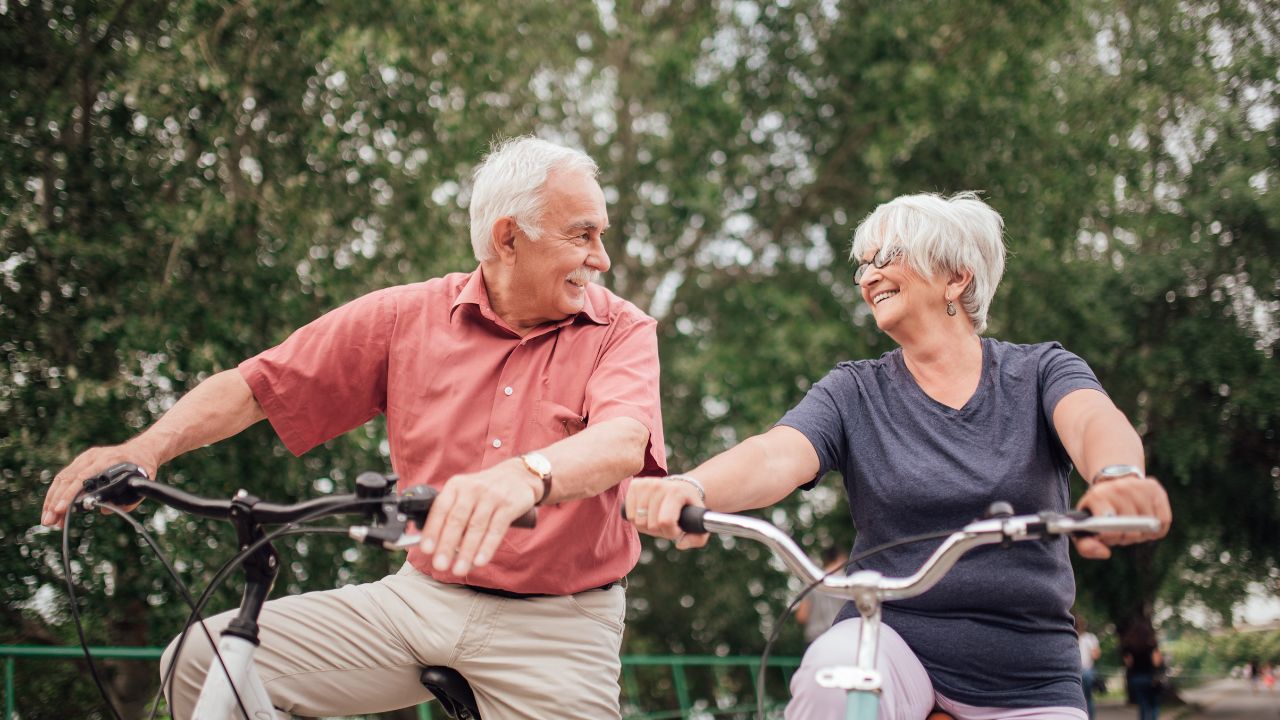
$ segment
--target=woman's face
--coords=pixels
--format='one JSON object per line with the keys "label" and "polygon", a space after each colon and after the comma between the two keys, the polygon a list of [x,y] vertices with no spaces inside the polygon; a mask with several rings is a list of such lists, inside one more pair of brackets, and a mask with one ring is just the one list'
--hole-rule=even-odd
{"label": "woman's face", "polygon": [[[879,248],[871,248],[860,259],[867,265],[858,284],[863,299],[870,307],[880,329],[894,337],[894,330],[910,329],[912,320],[929,311],[944,312],[946,282],[937,275],[930,281],[917,273],[906,261],[904,254],[891,249],[887,255],[876,259]],[[887,258],[882,267],[875,267]]]}

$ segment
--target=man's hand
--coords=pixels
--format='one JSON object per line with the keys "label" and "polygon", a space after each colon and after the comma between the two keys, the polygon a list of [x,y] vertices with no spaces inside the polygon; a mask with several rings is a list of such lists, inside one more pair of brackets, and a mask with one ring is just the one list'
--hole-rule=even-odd
{"label": "man's hand", "polygon": [[708,542],[709,533],[688,534],[679,528],[678,522],[681,510],[687,505],[704,506],[697,490],[687,482],[669,480],[665,478],[643,477],[633,479],[628,491],[625,505],[627,517],[639,531],[651,535],[675,540],[676,547],[682,550],[702,547]]}
{"label": "man's hand", "polygon": [[1161,529],[1152,533],[1126,533],[1104,534],[1091,537],[1075,538],[1076,550],[1085,558],[1104,559],[1111,557],[1110,546],[1131,544],[1159,539],[1166,535],[1173,519],[1166,491],[1155,478],[1124,477],[1120,479],[1098,482],[1089,489],[1077,504],[1077,509],[1088,510],[1095,516],[1126,515],[1142,515],[1156,517],[1161,523]]}
{"label": "man's hand", "polygon": [[454,476],[448,480],[434,502],[422,532],[421,551],[433,555],[433,567],[438,571],[449,571],[458,576],[463,576],[473,568],[485,566],[492,558],[511,523],[533,507],[542,494],[541,481],[525,468],[518,457],[501,463],[481,472]]}
{"label": "man's hand", "polygon": [[[84,451],[56,475],[47,492],[42,511],[41,524],[50,527],[61,527],[71,503],[77,493],[81,490],[83,481],[118,463],[127,462],[133,463],[145,470],[151,479],[156,479],[159,466],[154,454],[139,443],[131,442],[120,445],[96,447]],[[125,509],[130,510],[136,507],[136,503]]]}

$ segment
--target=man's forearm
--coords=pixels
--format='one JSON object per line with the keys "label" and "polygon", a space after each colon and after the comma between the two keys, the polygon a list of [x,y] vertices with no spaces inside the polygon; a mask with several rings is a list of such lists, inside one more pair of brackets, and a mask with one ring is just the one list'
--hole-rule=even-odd
{"label": "man's forearm", "polygon": [[219,441],[236,434],[266,417],[250,388],[237,369],[233,368],[216,374],[206,379],[185,395],[151,427],[129,444],[144,446],[153,453],[156,464],[163,464],[182,454]]}
{"label": "man's forearm", "polygon": [[649,440],[649,431],[640,421],[633,418],[621,417],[591,425],[578,433],[555,443],[539,451],[550,460],[552,471],[552,487],[546,503],[555,503],[595,496],[612,487],[622,480],[635,475],[643,469]]}
{"label": "man's forearm", "polygon": [[265,416],[248,386],[237,370],[232,369],[210,377],[184,396],[149,429],[121,445],[92,447],[82,452],[55,476],[46,495],[41,522],[48,526],[59,526],[83,480],[120,462],[136,463],[154,476],[160,466],[181,454],[218,441],[237,433]]}

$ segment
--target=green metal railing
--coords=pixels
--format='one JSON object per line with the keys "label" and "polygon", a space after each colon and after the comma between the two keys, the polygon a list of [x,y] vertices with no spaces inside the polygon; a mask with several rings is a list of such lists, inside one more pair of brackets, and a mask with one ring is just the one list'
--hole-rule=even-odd
{"label": "green metal railing", "polygon": [[[714,698],[694,698],[687,671],[694,669],[710,672],[717,686],[728,680],[730,674],[741,669],[747,671],[750,678],[751,698],[755,697],[759,660],[757,656],[722,656],[702,655],[676,656],[623,655],[622,659],[624,716],[630,720],[658,720],[686,718],[695,711],[700,715],[714,715],[750,711],[755,706],[742,704],[734,707],[721,707]],[[16,663],[19,658],[38,659],[76,660],[84,657],[83,650],[77,646],[0,645],[0,657],[4,657],[4,716],[0,720],[17,720],[15,686]],[[679,709],[648,711],[641,710],[642,687],[637,676],[639,668],[670,668],[670,681]],[[91,647],[91,653],[95,659],[159,661],[163,650],[159,647],[105,647]],[[784,681],[789,681],[791,674],[801,661],[799,657],[770,657],[769,666],[782,672]],[[419,720],[432,720],[432,709],[429,703],[417,707]]]}

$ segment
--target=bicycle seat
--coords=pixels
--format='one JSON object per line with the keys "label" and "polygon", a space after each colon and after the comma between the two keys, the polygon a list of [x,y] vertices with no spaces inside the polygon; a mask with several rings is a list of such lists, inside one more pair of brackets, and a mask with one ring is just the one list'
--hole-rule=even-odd
{"label": "bicycle seat", "polygon": [[457,670],[443,666],[424,667],[419,680],[424,686],[441,704],[447,716],[456,720],[481,720],[474,694],[468,682]]}

